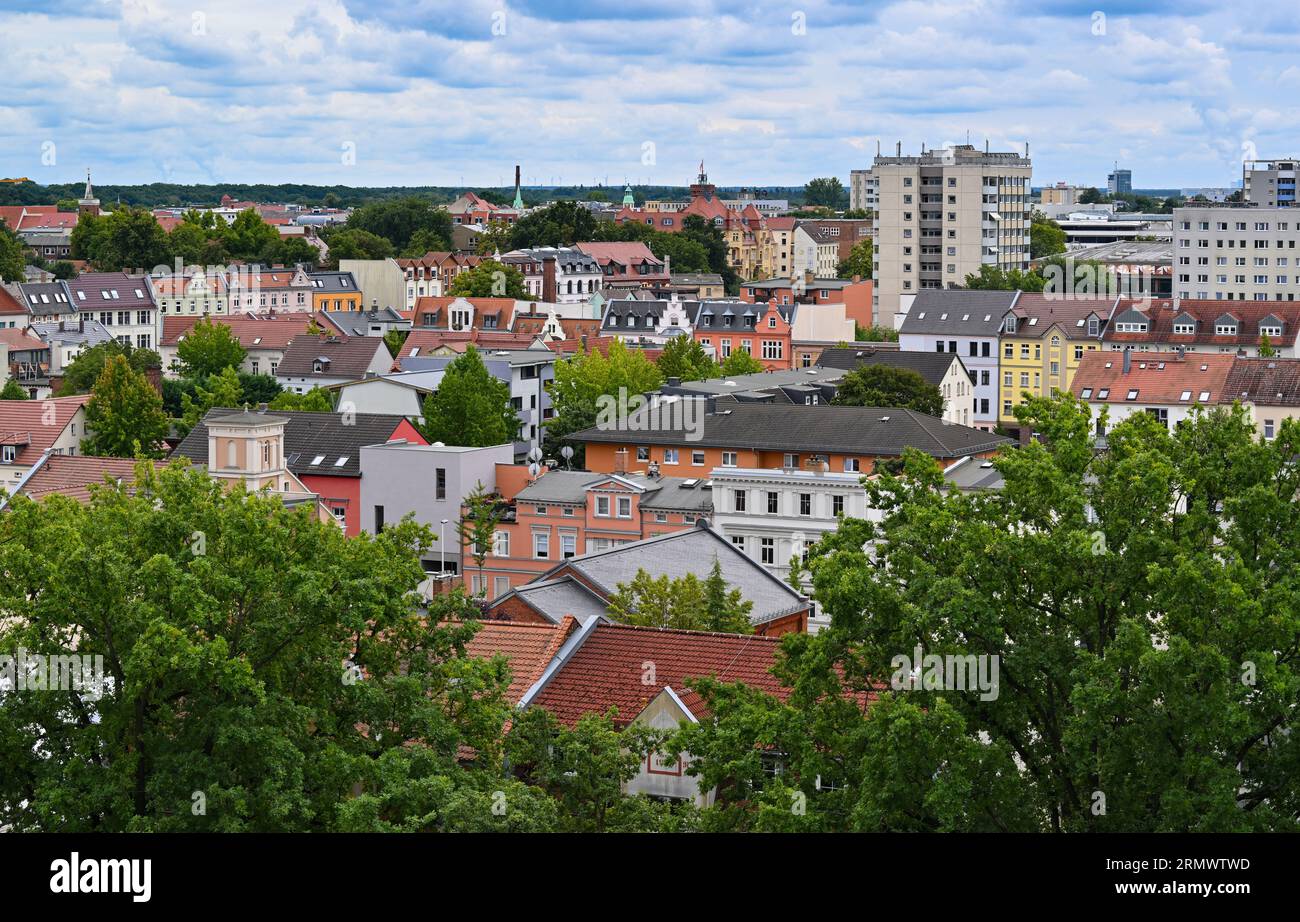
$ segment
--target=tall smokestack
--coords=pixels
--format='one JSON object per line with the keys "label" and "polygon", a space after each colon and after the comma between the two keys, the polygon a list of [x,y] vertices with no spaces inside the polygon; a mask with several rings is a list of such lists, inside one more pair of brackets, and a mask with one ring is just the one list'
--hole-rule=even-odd
{"label": "tall smokestack", "polygon": [[557,291],[557,258],[553,256],[546,256],[543,261],[542,301],[546,303],[555,303]]}

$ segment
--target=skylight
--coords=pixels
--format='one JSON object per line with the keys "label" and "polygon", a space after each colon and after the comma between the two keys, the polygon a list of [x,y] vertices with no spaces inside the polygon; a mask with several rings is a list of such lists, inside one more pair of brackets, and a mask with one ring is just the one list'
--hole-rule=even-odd
{"label": "skylight", "polygon": [[337,468],[344,466],[348,461],[350,456],[340,456],[336,461],[334,465]]}
{"label": "skylight", "polygon": [[310,466],[318,466],[324,461],[325,457],[324,455],[318,455],[313,458]]}

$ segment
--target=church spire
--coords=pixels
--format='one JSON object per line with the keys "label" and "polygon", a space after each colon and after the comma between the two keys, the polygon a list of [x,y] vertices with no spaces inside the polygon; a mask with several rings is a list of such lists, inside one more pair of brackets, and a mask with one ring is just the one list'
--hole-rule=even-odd
{"label": "church spire", "polygon": [[524,207],[524,204],[521,193],[521,170],[519,165],[516,165],[515,176],[515,196],[512,205],[514,209],[522,211]]}
{"label": "church spire", "polygon": [[80,214],[87,214],[98,215],[100,212],[100,201],[95,197],[91,178],[90,169],[87,167],[87,179],[84,194],[82,198],[78,203],[78,210]]}

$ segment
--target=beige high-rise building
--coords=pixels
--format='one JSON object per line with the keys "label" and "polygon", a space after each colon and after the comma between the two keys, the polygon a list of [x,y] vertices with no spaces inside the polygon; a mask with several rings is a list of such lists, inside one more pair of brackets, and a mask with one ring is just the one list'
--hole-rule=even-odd
{"label": "beige high-rise building", "polygon": [[958,287],[984,264],[1006,269],[1028,270],[1030,257],[1030,219],[1031,161],[1017,153],[989,153],[965,144],[912,156],[877,156],[871,172],[878,191],[874,272],[873,315],[875,324],[894,327],[918,290]]}
{"label": "beige high-rise building", "polygon": [[1277,160],[1246,160],[1243,165],[1243,195],[1246,202],[1267,207],[1293,207],[1297,205],[1297,173],[1300,163],[1297,158],[1284,158]]}
{"label": "beige high-rise building", "polygon": [[1295,301],[1300,292],[1300,213],[1292,206],[1271,207],[1247,206],[1207,206],[1175,208],[1173,214],[1174,300],[1258,300]]}

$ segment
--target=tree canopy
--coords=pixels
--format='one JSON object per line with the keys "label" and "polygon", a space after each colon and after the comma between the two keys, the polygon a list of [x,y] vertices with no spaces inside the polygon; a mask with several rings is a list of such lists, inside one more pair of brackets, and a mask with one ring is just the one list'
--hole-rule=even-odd
{"label": "tree canopy", "polygon": [[462,271],[456,275],[448,289],[448,295],[478,298],[493,297],[535,301],[536,297],[527,290],[523,274],[513,266],[490,259],[485,259],[476,266]]}
{"label": "tree canopy", "polygon": [[939,387],[929,383],[917,372],[911,369],[878,364],[864,365],[846,373],[839,381],[833,404],[840,406],[881,407],[900,407],[937,417],[942,416],[944,403]]}
{"label": "tree canopy", "polygon": [[192,326],[178,342],[177,351],[181,373],[187,376],[202,377],[218,374],[226,368],[238,369],[244,360],[246,352],[228,325],[214,322],[205,316]]}
{"label": "tree canopy", "polygon": [[471,343],[463,353],[448,364],[436,390],[424,399],[422,433],[429,441],[458,446],[490,446],[514,442],[520,427],[520,419],[512,404],[509,386],[489,373],[478,351]]}
{"label": "tree canopy", "polygon": [[124,355],[116,354],[108,357],[92,390],[92,396],[86,407],[86,428],[90,434],[82,443],[82,453],[126,458],[158,456],[169,427],[167,418],[162,408],[162,398],[143,374],[133,369]]}
{"label": "tree canopy", "polygon": [[[1273,439],[1261,439],[1243,409],[1198,412],[1171,431],[1149,414],[1137,413],[1111,429],[1105,451],[1095,445],[1089,408],[1068,395],[1030,399],[1016,414],[1042,438],[995,460],[1005,487],[973,494],[948,489],[935,460],[908,449],[903,472],[867,482],[868,506],[880,512],[880,522],[849,519],[811,548],[807,569],[815,595],[832,622],[828,631],[785,638],[777,673],[793,694],[783,703],[751,689],[704,680],[698,687],[718,720],[686,728],[674,744],[689,749],[703,785],[719,785],[716,822],[727,828],[880,831],[1297,831],[1300,793],[1293,768],[1300,750],[1294,726],[1300,689],[1300,606],[1294,579],[1300,552],[1299,474],[1292,461],[1300,447],[1300,425],[1288,419]],[[960,684],[913,659],[918,652],[975,668],[992,682]],[[805,812],[790,811],[791,797],[806,798]]]}
{"label": "tree canopy", "polygon": [[640,350],[630,349],[622,342],[617,340],[609,344],[607,355],[594,348],[556,363],[554,380],[550,386],[555,415],[544,424],[547,448],[553,452],[566,443],[575,450],[573,464],[581,467],[585,446],[567,439],[570,434],[596,425],[598,407],[597,402],[602,395],[617,399],[621,389],[628,399],[656,390],[663,382],[662,372]]}

